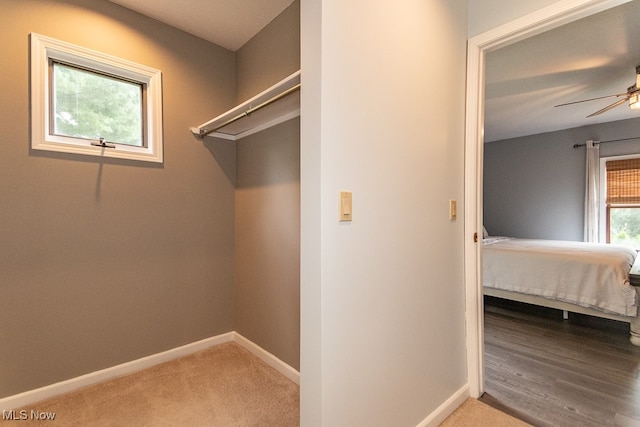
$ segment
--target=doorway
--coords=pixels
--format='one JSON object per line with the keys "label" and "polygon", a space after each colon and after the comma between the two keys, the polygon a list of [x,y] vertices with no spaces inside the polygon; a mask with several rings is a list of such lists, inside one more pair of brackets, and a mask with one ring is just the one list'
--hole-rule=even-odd
{"label": "doorway", "polygon": [[485,57],[486,53],[576,20],[628,2],[630,0],[585,0],[578,5],[559,2],[472,38],[468,40],[465,158],[465,274],[467,317],[467,354],[468,376],[470,395],[476,398],[480,397],[484,391],[484,377],[483,373],[484,359],[484,320],[483,307],[481,249],[478,236],[482,230],[483,192],[483,142]]}

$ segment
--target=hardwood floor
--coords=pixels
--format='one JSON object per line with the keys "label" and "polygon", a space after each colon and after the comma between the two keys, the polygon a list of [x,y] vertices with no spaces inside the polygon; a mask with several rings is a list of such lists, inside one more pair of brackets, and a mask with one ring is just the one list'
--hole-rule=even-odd
{"label": "hardwood floor", "polygon": [[640,427],[640,349],[629,342],[628,324],[571,313],[568,321],[563,321],[561,311],[485,297],[485,393],[480,400],[536,426],[629,426]]}

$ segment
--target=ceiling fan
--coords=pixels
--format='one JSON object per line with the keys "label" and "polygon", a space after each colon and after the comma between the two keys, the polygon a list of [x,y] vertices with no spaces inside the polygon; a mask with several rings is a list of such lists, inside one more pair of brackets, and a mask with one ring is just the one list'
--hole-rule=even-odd
{"label": "ceiling fan", "polygon": [[556,105],[555,107],[570,105],[585,102],[601,99],[617,97],[618,98],[622,98],[609,105],[587,116],[587,118],[601,114],[629,101],[630,108],[635,109],[640,109],[640,66],[636,66],[636,83],[628,88],[626,92],[624,93],[593,98]]}

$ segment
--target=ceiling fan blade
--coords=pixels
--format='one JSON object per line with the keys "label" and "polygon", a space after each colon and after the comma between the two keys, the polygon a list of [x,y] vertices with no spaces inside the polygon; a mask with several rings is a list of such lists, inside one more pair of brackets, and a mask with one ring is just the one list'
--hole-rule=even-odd
{"label": "ceiling fan blade", "polygon": [[625,103],[628,99],[629,98],[628,96],[623,99],[621,99],[606,107],[591,114],[587,116],[587,118],[595,116],[601,114],[614,108]]}
{"label": "ceiling fan blade", "polygon": [[625,97],[629,94],[626,92],[624,93],[619,94],[604,96],[587,99],[576,101],[560,104],[553,106],[556,107],[565,106],[580,103],[596,100],[609,98],[625,96]]}

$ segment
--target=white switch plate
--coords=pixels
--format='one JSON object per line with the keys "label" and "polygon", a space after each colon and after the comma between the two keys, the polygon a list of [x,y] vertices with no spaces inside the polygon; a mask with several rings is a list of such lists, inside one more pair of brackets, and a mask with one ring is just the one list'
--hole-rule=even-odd
{"label": "white switch plate", "polygon": [[339,194],[339,221],[352,221],[352,193],[347,191],[341,191]]}

